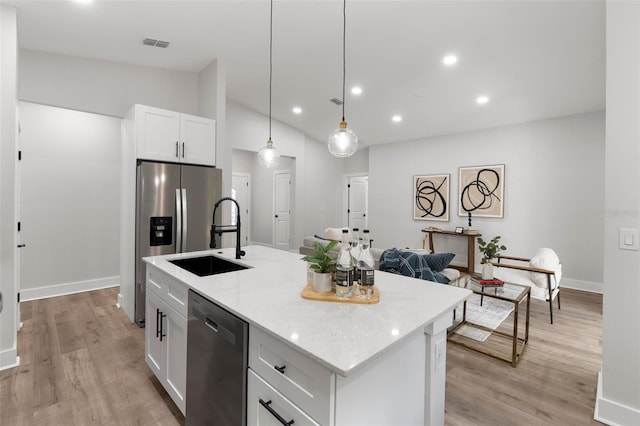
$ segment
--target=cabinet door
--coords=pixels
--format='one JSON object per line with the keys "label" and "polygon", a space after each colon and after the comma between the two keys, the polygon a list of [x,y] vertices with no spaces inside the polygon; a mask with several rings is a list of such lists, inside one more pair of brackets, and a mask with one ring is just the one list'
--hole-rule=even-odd
{"label": "cabinet door", "polygon": [[165,388],[183,414],[185,414],[186,380],[187,331],[187,318],[181,315],[174,309],[166,305],[167,316],[164,318],[165,322],[164,326],[166,330],[166,383]]}
{"label": "cabinet door", "polygon": [[188,164],[215,165],[215,121],[210,119],[184,114],[180,114],[180,161]]}
{"label": "cabinet door", "polygon": [[136,105],[136,152],[137,158],[162,161],[178,162],[180,151],[179,143],[180,137],[180,114],[175,112],[141,105]]}
{"label": "cabinet door", "polygon": [[161,322],[160,317],[165,305],[155,293],[148,291],[146,298],[146,315],[145,340],[145,361],[155,375],[162,381],[163,373],[163,368],[165,363],[166,351],[164,340],[160,341],[159,335]]}
{"label": "cabinet door", "polygon": [[317,423],[263,380],[249,368],[248,375],[247,402],[247,424],[259,426],[280,426],[288,422],[295,425],[319,425]]}

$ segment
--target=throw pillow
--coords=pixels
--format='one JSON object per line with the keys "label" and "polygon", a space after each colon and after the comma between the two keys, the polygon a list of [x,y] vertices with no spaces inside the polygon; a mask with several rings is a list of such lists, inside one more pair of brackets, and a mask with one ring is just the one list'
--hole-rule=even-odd
{"label": "throw pillow", "polygon": [[439,272],[446,268],[454,257],[455,257],[455,253],[436,253],[432,254],[424,255],[427,263],[432,271]]}
{"label": "throw pillow", "polygon": [[[334,240],[341,241],[342,237],[342,230],[345,228],[326,228],[324,231],[324,238],[331,240]],[[348,236],[349,242],[351,239],[351,233],[349,229]]]}
{"label": "throw pillow", "polygon": [[[530,261],[530,266],[537,268],[555,271],[557,270],[560,262],[556,253],[551,248],[539,248]],[[547,288],[548,283],[546,274],[531,272],[530,274],[533,282],[540,287]],[[552,288],[555,288],[556,284],[554,279],[552,277]]]}

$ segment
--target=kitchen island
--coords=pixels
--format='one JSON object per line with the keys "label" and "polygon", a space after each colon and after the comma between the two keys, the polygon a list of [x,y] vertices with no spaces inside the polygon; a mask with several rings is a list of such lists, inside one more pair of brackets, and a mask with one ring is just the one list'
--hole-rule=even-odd
{"label": "kitchen island", "polygon": [[[249,323],[249,354],[248,419],[255,421],[258,410],[251,400],[256,382],[281,396],[309,418],[299,423],[344,425],[363,424],[424,424],[433,425],[444,424],[444,400],[446,369],[446,331],[452,320],[452,310],[472,293],[468,290],[377,271],[374,279],[380,291],[380,302],[376,304],[354,304],[313,301],[301,298],[301,292],[306,283],[306,263],[301,260],[301,255],[260,246],[247,246],[245,258],[234,260],[235,249],[213,250],[144,258],[148,265],[147,287],[150,275],[168,276],[186,288],[191,289]],[[169,262],[174,259],[195,257],[212,254],[246,265],[250,269],[203,277],[197,276]],[[295,368],[289,368],[285,374],[265,367],[270,357],[276,360],[289,360]]]}

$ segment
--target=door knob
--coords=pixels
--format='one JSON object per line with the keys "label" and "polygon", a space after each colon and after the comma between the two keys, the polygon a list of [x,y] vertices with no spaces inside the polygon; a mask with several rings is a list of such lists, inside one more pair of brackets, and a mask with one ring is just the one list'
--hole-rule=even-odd
{"label": "door knob", "polygon": [[278,215],[273,216],[276,218],[278,218]]}

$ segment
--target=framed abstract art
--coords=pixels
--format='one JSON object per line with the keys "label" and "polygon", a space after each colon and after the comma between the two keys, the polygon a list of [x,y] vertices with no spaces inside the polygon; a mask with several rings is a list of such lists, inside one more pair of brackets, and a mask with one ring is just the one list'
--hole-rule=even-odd
{"label": "framed abstract art", "polygon": [[443,174],[441,175],[432,175],[414,176],[413,189],[413,197],[414,201],[413,208],[413,218],[417,220],[426,220],[449,221],[449,190],[450,174]]}
{"label": "framed abstract art", "polygon": [[459,167],[459,216],[468,216],[470,212],[473,217],[495,217],[502,218],[504,213],[504,190],[505,168],[504,164],[499,165],[464,167]]}

